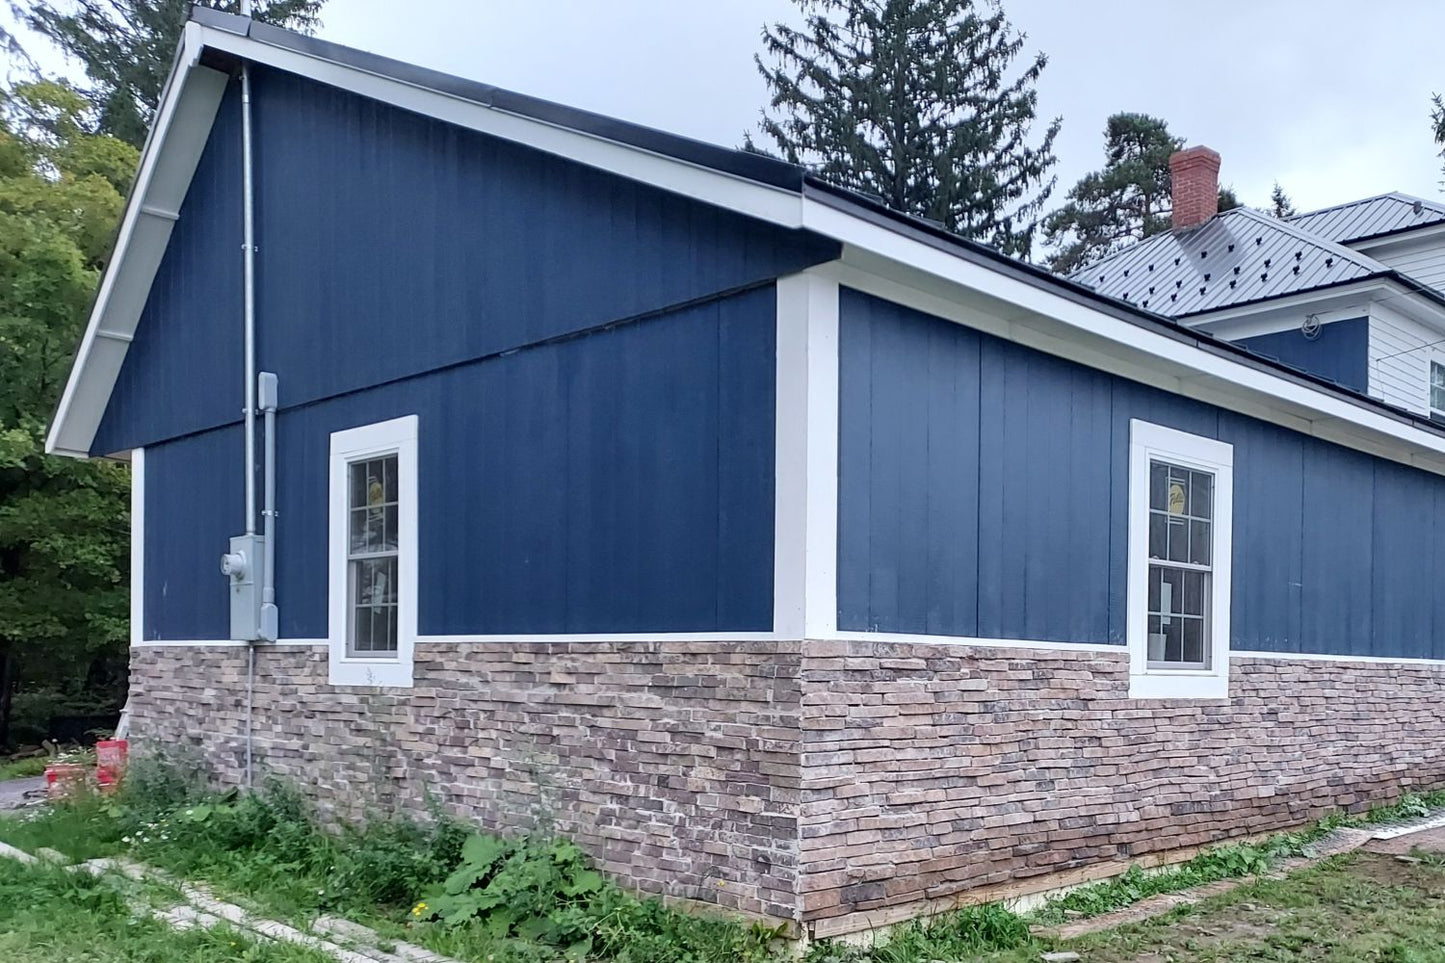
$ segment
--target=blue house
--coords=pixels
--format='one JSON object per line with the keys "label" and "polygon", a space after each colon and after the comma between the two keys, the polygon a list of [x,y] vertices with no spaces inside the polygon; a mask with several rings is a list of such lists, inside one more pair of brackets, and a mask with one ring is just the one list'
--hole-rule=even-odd
{"label": "blue house", "polygon": [[1280,828],[1445,780],[1445,595],[1445,432],[1420,411],[1161,315],[1157,303],[1056,278],[824,183],[804,170],[507,92],[201,9],[186,29],[111,261],[48,440],[54,453],[129,460],[133,475],[132,739],[142,748],[194,747],[223,783],[278,773],[339,817],[431,800],[496,829],[550,820],[631,885],[792,920],[814,936],[838,935],[963,902],[1034,892],[1184,856],[1203,843]]}

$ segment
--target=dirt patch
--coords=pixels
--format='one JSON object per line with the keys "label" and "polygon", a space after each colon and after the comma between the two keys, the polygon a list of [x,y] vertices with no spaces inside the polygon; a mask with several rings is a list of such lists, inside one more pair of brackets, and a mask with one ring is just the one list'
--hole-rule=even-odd
{"label": "dirt patch", "polygon": [[1408,854],[1417,849],[1425,852],[1436,853],[1445,853],[1445,827],[1441,827],[1408,834],[1385,840],[1374,840],[1363,847],[1366,852],[1380,854]]}

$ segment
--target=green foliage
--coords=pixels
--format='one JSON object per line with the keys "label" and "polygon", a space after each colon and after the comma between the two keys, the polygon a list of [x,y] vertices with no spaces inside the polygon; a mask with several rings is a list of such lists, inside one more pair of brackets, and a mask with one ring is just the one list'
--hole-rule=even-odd
{"label": "green foliage", "polygon": [[[97,107],[97,129],[138,148],[143,144],[187,19],[191,0],[76,0],[59,3],[49,0],[34,0],[28,20],[30,26],[57,44],[66,54],[82,64],[92,84],[86,96]],[[319,25],[319,10],[325,0],[255,0],[254,19],[308,32]],[[199,0],[198,5],[235,13],[239,10],[238,0]]]}
{"label": "green foliage", "polygon": [[1270,206],[1266,210],[1271,216],[1282,220],[1295,216],[1297,212],[1291,200],[1280,184],[1276,181],[1273,186],[1270,199]]}
{"label": "green foliage", "polygon": [[929,918],[917,920],[896,928],[879,944],[868,948],[852,947],[829,941],[821,941],[813,945],[805,958],[806,963],[930,963],[937,960],[960,960],[973,958],[979,953],[1035,946],[1026,920],[997,904],[985,904],[960,909]]}
{"label": "green foliage", "polygon": [[1048,60],[1042,53],[1014,69],[1026,39],[1012,28],[996,0],[795,0],[806,16],[801,30],[781,23],[764,29],[764,55],[754,58],[771,96],[760,130],[785,159],[810,166],[830,181],[880,198],[892,208],[937,221],[952,232],[990,244],[1009,254],[1028,255],[1041,210],[1053,187],[1054,143],[1061,121],[1051,121],[1036,146],[1029,143],[1037,106],[1036,84]]}
{"label": "green foliage", "polygon": [[121,192],[136,162],[135,150],[111,138],[89,134],[86,101],[63,83],[42,82],[16,86],[0,100],[0,745],[8,741],[9,695],[24,681],[50,688],[74,689],[90,677],[106,678],[119,696],[128,621],[128,478],[124,466],[107,462],[77,462],[43,455],[45,427],[65,379],[123,202]]}
{"label": "green foliage", "polygon": [[[1184,140],[1172,134],[1164,120],[1144,114],[1124,112],[1110,116],[1105,127],[1105,166],[1084,176],[1069,191],[1066,204],[1044,220],[1044,238],[1054,252],[1048,262],[1051,271],[1070,274],[1135,242],[1172,228],[1172,180],[1169,164],[1170,155],[1183,148]],[[1226,187],[1219,191],[1219,211],[1226,211],[1241,205],[1231,189]]]}
{"label": "green foliage", "polygon": [[[1445,100],[1442,100],[1442,95],[1437,93],[1432,95],[1431,123],[1434,140],[1437,145],[1445,146]],[[1440,156],[1445,157],[1445,149],[1441,149]]]}
{"label": "green foliage", "polygon": [[177,932],[169,924],[135,914],[115,880],[41,865],[28,865],[0,859],[0,959],[30,963],[73,963],[77,961],[140,961],[156,963],[334,963],[331,957],[317,950],[281,943],[262,942],[227,925]]}

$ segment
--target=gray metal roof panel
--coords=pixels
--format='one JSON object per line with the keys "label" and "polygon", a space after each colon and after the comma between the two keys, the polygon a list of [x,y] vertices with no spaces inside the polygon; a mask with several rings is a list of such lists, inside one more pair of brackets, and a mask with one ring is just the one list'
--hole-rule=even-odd
{"label": "gray metal roof panel", "polygon": [[1158,234],[1073,274],[1071,278],[1104,294],[1175,318],[1364,279],[1389,272],[1387,266],[1363,254],[1315,237],[1300,229],[1245,207],[1222,213],[1197,227]]}
{"label": "gray metal roof panel", "polygon": [[1327,240],[1344,243],[1398,233],[1445,222],[1445,204],[1393,192],[1294,216],[1288,220],[1293,225]]}

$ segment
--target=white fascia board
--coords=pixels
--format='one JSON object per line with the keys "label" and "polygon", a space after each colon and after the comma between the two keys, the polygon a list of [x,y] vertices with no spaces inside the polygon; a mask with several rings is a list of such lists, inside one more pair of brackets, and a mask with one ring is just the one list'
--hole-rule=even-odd
{"label": "white fascia board", "polygon": [[945,301],[983,297],[997,312],[994,324],[971,313],[961,322],[1026,344],[1025,330],[1044,335],[1055,347],[1041,350],[1081,361],[1079,348],[1089,349],[1087,364],[1128,378],[1141,370],[1151,373],[1145,380],[1174,392],[1437,473],[1445,455],[1445,438],[1382,412],[1197,345],[1092,308],[1049,289],[959,257],[897,231],[885,228],[809,198],[804,207],[804,227],[844,242],[843,262],[886,276],[923,272],[946,283]]}
{"label": "white fascia board", "polygon": [[224,73],[200,65],[201,42],[199,25],[188,23],[183,34],[181,52],[158,109],[155,124],[143,150],[139,170],[124,212],[113,256],[105,272],[75,361],[46,440],[46,452],[86,458],[134,333],[175,222],[208,137],[228,79]]}
{"label": "white fascia board", "polygon": [[801,198],[797,192],[774,187],[611,140],[492,107],[429,88],[226,32],[202,27],[205,46],[448,123],[518,143],[637,181],[793,229],[801,226]]}

